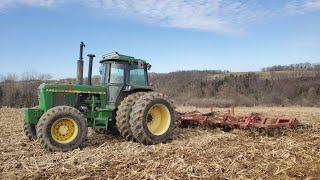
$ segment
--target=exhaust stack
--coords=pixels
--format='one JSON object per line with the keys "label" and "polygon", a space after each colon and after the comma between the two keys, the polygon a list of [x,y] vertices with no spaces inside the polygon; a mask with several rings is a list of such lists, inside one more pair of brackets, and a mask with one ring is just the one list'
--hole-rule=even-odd
{"label": "exhaust stack", "polygon": [[79,60],[77,62],[77,80],[76,78],[77,84],[82,85],[83,83],[83,49],[85,46],[85,45],[82,41],[80,44],[80,49]]}
{"label": "exhaust stack", "polygon": [[93,54],[88,54],[87,56],[89,57],[89,61],[88,76],[88,80],[87,84],[90,85],[92,85],[92,68],[93,58],[96,56]]}

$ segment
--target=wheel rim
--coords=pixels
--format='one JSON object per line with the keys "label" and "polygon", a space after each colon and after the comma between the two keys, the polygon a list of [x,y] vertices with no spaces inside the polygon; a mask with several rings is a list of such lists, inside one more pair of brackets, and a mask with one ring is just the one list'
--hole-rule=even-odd
{"label": "wheel rim", "polygon": [[69,143],[75,139],[78,133],[78,126],[76,122],[72,119],[68,118],[62,118],[57,120],[53,123],[53,124],[51,128],[51,134],[53,139],[57,142],[63,144]]}
{"label": "wheel rim", "polygon": [[147,119],[147,125],[148,129],[152,134],[157,135],[161,135],[165,133],[169,128],[171,121],[171,117],[169,109],[164,105],[162,104],[154,104],[156,105],[152,106],[148,112]]}

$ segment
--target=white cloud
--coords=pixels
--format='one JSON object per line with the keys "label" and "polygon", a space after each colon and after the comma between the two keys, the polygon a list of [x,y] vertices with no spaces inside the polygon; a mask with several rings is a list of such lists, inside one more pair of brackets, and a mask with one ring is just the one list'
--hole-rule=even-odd
{"label": "white cloud", "polygon": [[310,1],[305,3],[305,7],[308,9],[320,9],[320,0],[312,0],[314,1]]}
{"label": "white cloud", "polygon": [[320,0],[291,0],[293,1],[289,1],[284,7],[284,12],[290,15],[303,14],[305,14],[312,11],[319,10],[320,8]]}
{"label": "white cloud", "polygon": [[274,17],[282,16],[284,14],[302,14],[311,10],[320,9],[320,0],[289,0],[286,2],[280,2],[277,0],[216,0],[67,0],[0,0],[0,11],[15,6],[26,6],[49,7],[59,4],[68,3],[72,3],[75,5],[80,3],[92,8],[99,9],[110,15],[119,17],[120,16],[161,26],[165,26],[178,28],[191,29],[210,32],[236,34],[244,32],[248,26],[258,23],[262,23]]}
{"label": "white cloud", "polygon": [[0,12],[3,11],[4,11],[9,8],[11,8],[17,6],[33,6],[46,7],[50,7],[58,2],[62,1],[60,0],[0,0]]}
{"label": "white cloud", "polygon": [[0,13],[2,9],[3,10],[9,6],[10,5],[11,5],[13,0],[1,0],[0,3]]}
{"label": "white cloud", "polygon": [[264,9],[259,4],[252,0],[243,1],[229,0],[149,0],[140,1],[134,0],[91,0],[90,2],[96,7],[105,9],[107,12],[131,18],[139,19],[147,22],[160,25],[180,28],[193,29],[203,31],[226,33],[237,33],[242,31],[249,24],[262,21],[261,20],[272,13]]}

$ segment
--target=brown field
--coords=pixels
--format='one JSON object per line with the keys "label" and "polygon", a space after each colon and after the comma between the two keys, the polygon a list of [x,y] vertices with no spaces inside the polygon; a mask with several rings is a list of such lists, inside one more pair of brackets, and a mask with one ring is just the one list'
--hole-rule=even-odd
{"label": "brown field", "polygon": [[[252,130],[235,130],[228,132],[224,132],[217,129],[183,129],[177,128],[170,143],[148,146],[132,142],[127,142],[118,137],[99,135],[89,133],[88,141],[84,144],[84,148],[65,153],[53,153],[43,150],[37,142],[29,142],[25,137],[22,131],[22,111],[18,109],[0,108],[0,179],[55,179],[59,178],[66,179],[72,178],[77,179],[172,179],[272,179],[285,179],[289,178],[300,179],[304,178],[315,179],[320,177],[320,108],[292,107],[287,108],[273,107],[255,107],[253,108],[236,108],[236,113],[243,114],[253,111],[260,112],[270,115],[283,115],[296,116],[303,124],[312,124],[312,127],[305,129],[284,130],[272,136]],[[180,107],[178,111],[190,111],[196,109],[191,107]],[[207,108],[200,111],[209,111]]]}

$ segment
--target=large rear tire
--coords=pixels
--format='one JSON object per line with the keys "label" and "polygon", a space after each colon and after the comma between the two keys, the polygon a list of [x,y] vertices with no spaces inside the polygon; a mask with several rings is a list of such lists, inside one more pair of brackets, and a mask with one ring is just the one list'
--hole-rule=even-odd
{"label": "large rear tire", "polygon": [[43,144],[46,149],[52,151],[69,151],[78,148],[85,140],[87,136],[88,127],[87,126],[87,122],[85,118],[82,113],[78,110],[72,107],[66,106],[59,106],[52,108],[43,114],[40,119],[37,125],[37,136],[41,144]]}
{"label": "large rear tire", "polygon": [[130,114],[132,110],[132,107],[136,102],[139,98],[145,94],[145,92],[137,92],[126,97],[119,105],[116,117],[116,124],[121,135],[123,137],[127,140],[131,140],[133,139],[133,135],[130,126]]}
{"label": "large rear tire", "polygon": [[173,131],[175,127],[175,111],[173,103],[169,99],[168,97],[160,93],[154,92],[150,92],[141,97],[134,105],[132,108],[132,111],[130,115],[130,125],[134,138],[138,141],[147,145],[160,143],[168,141],[171,137]]}

